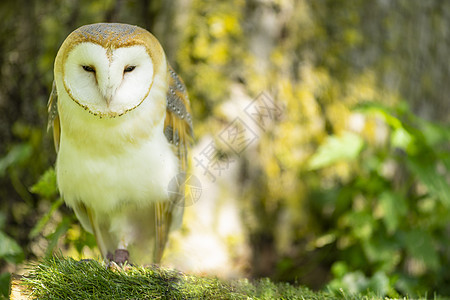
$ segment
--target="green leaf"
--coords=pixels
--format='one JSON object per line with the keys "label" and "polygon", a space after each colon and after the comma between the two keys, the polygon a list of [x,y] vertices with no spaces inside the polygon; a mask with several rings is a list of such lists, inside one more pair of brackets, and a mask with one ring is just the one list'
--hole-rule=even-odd
{"label": "green leaf", "polygon": [[73,241],[73,243],[78,253],[81,254],[84,247],[84,246],[88,246],[91,250],[97,247],[97,243],[94,235],[88,232],[81,228],[80,227],[81,232],[80,236],[77,240]]}
{"label": "green leaf", "polygon": [[49,244],[46,250],[46,255],[47,257],[51,256],[54,249],[57,245],[59,239],[62,235],[66,233],[69,228],[72,221],[69,217],[64,217],[63,219],[56,228],[54,232],[46,237],[48,239],[49,243]]}
{"label": "green leaf", "polygon": [[7,219],[6,212],[0,211],[0,232],[3,228],[4,230],[5,224]]}
{"label": "green leaf", "polygon": [[360,270],[354,272],[346,274],[343,278],[342,281],[343,286],[351,293],[354,294],[360,293],[359,292],[367,290],[369,283],[369,281],[362,271],[358,271]]}
{"label": "green leaf", "polygon": [[38,182],[31,187],[31,192],[39,195],[45,198],[50,198],[58,193],[57,185],[56,180],[56,174],[54,169],[50,168],[40,177]]}
{"label": "green leaf", "polygon": [[394,116],[395,112],[394,109],[388,107],[378,102],[366,102],[356,105],[354,108],[355,111],[359,111],[366,114],[370,115],[374,115],[380,117],[390,126],[395,129],[402,127],[402,122],[398,118]]}
{"label": "green leaf", "polygon": [[423,262],[428,269],[437,270],[439,267],[439,259],[435,248],[433,244],[433,240],[427,232],[420,230],[416,230],[405,233],[405,238],[406,248],[409,255],[418,260]]}
{"label": "green leaf", "polygon": [[53,214],[63,203],[63,202],[62,198],[58,198],[51,206],[50,210],[43,216],[33,228],[30,232],[29,237],[32,238],[36,237],[43,229],[44,227],[48,222]]}
{"label": "green leaf", "polygon": [[319,147],[318,151],[312,156],[309,162],[309,169],[314,170],[322,168],[333,164],[337,162],[344,161],[350,161],[356,159],[361,151],[363,147],[364,143],[361,137],[353,133],[349,132],[345,132],[342,136],[329,136],[325,143]]}
{"label": "green leaf", "polygon": [[1,273],[0,276],[0,299],[3,299],[1,296],[5,297],[4,299],[8,299],[9,289],[11,277],[11,274],[8,272],[4,272],[6,273]]}
{"label": "green leaf", "polygon": [[377,294],[382,295],[386,295],[389,290],[390,286],[389,283],[389,279],[385,273],[381,271],[377,271],[370,279],[368,285],[368,289],[372,291],[376,291]]}
{"label": "green leaf", "polygon": [[349,226],[351,229],[353,236],[359,240],[367,241],[371,238],[373,234],[376,229],[376,222],[370,212],[364,211],[357,212],[351,211],[342,218],[342,225]]}
{"label": "green leaf", "polygon": [[378,270],[383,271],[389,273],[393,271],[397,267],[401,260],[402,250],[403,250],[396,241],[395,237],[390,239],[387,238],[383,235],[377,235],[371,239],[366,241],[362,244],[364,251],[369,263],[376,264]]}
{"label": "green leaf", "polygon": [[437,146],[443,144],[449,145],[450,137],[450,127],[445,125],[431,123],[421,119],[419,119],[420,125],[421,130],[425,139],[430,147]]}
{"label": "green leaf", "polygon": [[422,160],[414,159],[409,159],[407,165],[413,174],[415,174],[420,181],[427,187],[429,192],[433,195],[438,197],[442,202],[442,203],[448,207],[450,206],[450,187],[446,179],[446,176],[441,175],[437,171],[436,165],[432,162],[427,161],[427,159]]}
{"label": "green leaf", "polygon": [[32,145],[23,143],[13,146],[11,149],[4,157],[0,159],[0,177],[3,177],[5,175],[6,171],[9,167],[18,163],[22,162],[30,157],[32,153]]}
{"label": "green leaf", "polygon": [[379,204],[382,210],[383,216],[383,220],[389,233],[393,234],[396,230],[401,220],[401,217],[405,215],[407,211],[407,207],[404,199],[398,194],[391,191],[384,191],[379,197]]}
{"label": "green leaf", "polygon": [[402,127],[399,127],[394,130],[391,136],[391,143],[393,147],[396,147],[402,149],[407,150],[411,144],[414,140],[412,135],[406,130]]}
{"label": "green leaf", "polygon": [[331,269],[332,273],[335,278],[341,278],[343,277],[349,272],[347,264],[343,261],[338,261],[333,264]]}
{"label": "green leaf", "polygon": [[0,230],[0,258],[2,258],[11,263],[19,263],[24,260],[24,255],[23,251],[16,241],[8,236]]}

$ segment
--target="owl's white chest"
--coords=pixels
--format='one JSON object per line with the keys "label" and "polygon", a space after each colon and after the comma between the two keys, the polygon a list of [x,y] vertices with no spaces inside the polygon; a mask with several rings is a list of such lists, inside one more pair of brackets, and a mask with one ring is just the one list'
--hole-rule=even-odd
{"label": "owl's white chest", "polygon": [[[114,210],[120,209],[122,205],[143,205],[153,201],[168,201],[168,189],[169,181],[178,173],[178,160],[163,133],[163,119],[155,124],[154,120],[144,116],[149,115],[145,110],[149,108],[142,107],[143,112],[132,115],[122,119],[112,120],[93,119],[83,114],[69,102],[65,101],[77,112],[66,120],[61,120],[62,130],[56,170],[58,185],[62,195],[70,207],[78,202],[82,202],[98,212],[108,213]],[[77,130],[71,130],[69,126],[76,126]]]}

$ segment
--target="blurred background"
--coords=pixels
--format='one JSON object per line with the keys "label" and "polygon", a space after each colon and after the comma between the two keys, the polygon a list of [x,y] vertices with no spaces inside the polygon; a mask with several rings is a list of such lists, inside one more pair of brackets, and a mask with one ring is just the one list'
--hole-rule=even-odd
{"label": "blurred background", "polygon": [[211,0],[104,0],[34,0],[2,0],[0,7],[0,291],[7,295],[10,273],[23,272],[24,263],[55,253],[81,258],[100,256],[93,237],[86,233],[58,195],[53,168],[55,156],[51,134],[47,132],[47,101],[53,78],[53,63],[58,49],[67,35],[81,25],[98,22],[118,22],[138,25],[152,32],[161,43],[171,64],[187,85],[194,114],[195,142],[192,148],[192,173],[198,181],[187,207],[183,227],[172,235],[163,263],[187,272],[212,275],[228,279],[269,277],[274,280],[302,284],[314,289],[343,289],[349,292],[376,290],[381,295],[450,295],[450,62],[450,2],[427,0],[370,1],[318,0]]}

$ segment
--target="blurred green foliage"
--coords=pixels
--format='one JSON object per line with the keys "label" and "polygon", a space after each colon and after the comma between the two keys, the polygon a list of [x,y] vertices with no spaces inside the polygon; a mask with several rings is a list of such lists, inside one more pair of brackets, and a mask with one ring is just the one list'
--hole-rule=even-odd
{"label": "blurred green foliage", "polygon": [[[349,290],[360,292],[375,284],[384,295],[397,296],[394,291],[399,290],[406,294],[415,295],[423,293],[428,289],[437,290],[445,294],[449,292],[446,288],[449,278],[446,274],[446,266],[450,258],[448,252],[444,250],[448,244],[447,226],[450,217],[449,206],[450,187],[448,183],[450,156],[448,151],[450,132],[447,128],[417,118],[403,104],[392,110],[377,104],[360,104],[356,109],[368,115],[374,115],[381,118],[389,127],[388,143],[379,147],[372,147],[367,144],[362,152],[348,151],[357,167],[345,183],[339,180],[328,189],[320,185],[312,188],[311,197],[316,200],[312,203],[312,211],[320,222],[319,227],[322,235],[317,238],[314,246],[320,249],[332,248],[339,254],[331,269],[335,277],[329,287],[338,289],[346,285]],[[350,147],[352,143],[337,143],[328,139],[311,158],[312,163],[320,156],[330,157]],[[326,165],[322,164],[319,170],[332,167],[337,161],[329,161]],[[373,278],[367,279],[364,274],[371,274]],[[350,159],[348,155],[341,159]]]}
{"label": "blurred green foliage", "polygon": [[53,166],[55,155],[52,142],[46,131],[46,104],[51,87],[53,62],[60,44],[71,31],[83,24],[98,22],[119,22],[135,24],[148,29],[159,38],[169,59],[188,87],[195,118],[196,138],[218,134],[229,116],[220,107],[230,99],[230,90],[238,86],[250,98],[265,90],[284,111],[281,118],[259,138],[256,152],[243,153],[238,159],[242,177],[236,184],[242,196],[239,202],[251,255],[250,275],[256,277],[269,276],[276,280],[298,282],[316,288],[361,292],[371,289],[382,295],[396,296],[400,294],[419,295],[436,292],[450,296],[450,272],[446,267],[449,263],[450,176],[449,81],[448,57],[450,52],[450,3],[443,1],[351,1],[337,0],[259,1],[255,0],[211,1],[200,0],[186,1],[40,1],[10,0],[0,2],[0,200],[0,292],[6,294],[10,275],[23,260],[51,255],[57,247],[73,255],[95,248],[95,237],[83,231],[72,213],[58,196]]}

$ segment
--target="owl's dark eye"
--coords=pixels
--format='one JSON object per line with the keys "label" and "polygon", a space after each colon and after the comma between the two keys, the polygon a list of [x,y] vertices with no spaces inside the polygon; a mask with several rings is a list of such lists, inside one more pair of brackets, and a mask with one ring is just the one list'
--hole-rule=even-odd
{"label": "owl's dark eye", "polygon": [[124,69],[124,73],[127,72],[131,72],[137,67],[135,66],[128,66]]}
{"label": "owl's dark eye", "polygon": [[90,72],[96,73],[95,72],[95,68],[91,66],[85,65],[82,66],[82,67],[85,71]]}

